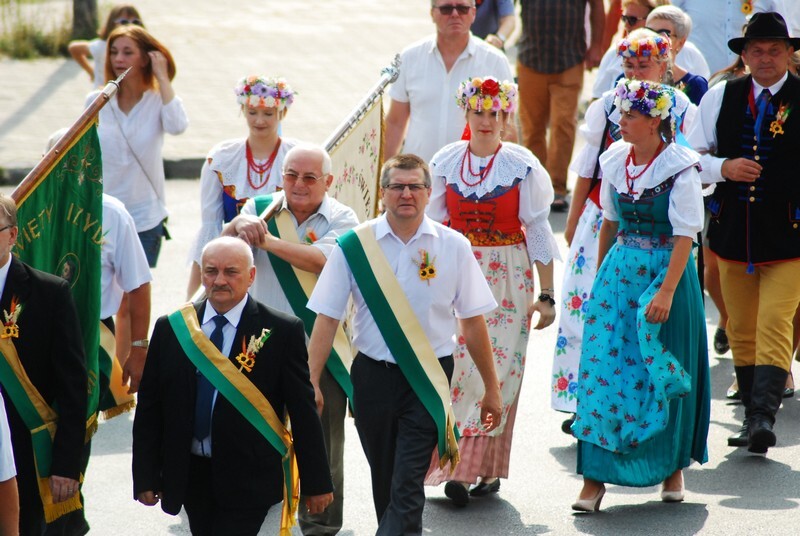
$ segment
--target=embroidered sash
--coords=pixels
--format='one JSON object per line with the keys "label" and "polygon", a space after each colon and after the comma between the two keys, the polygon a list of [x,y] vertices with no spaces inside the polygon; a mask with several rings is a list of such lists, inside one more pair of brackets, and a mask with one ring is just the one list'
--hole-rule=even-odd
{"label": "embroidered sash", "polygon": [[438,429],[438,452],[442,469],[449,460],[451,473],[459,462],[458,441],[459,436],[451,404],[449,382],[428,339],[379,244],[375,238],[374,232],[368,224],[361,224],[338,239],[354,278],[376,324],[400,369],[435,422]]}
{"label": "embroidered sash", "polygon": [[63,502],[55,503],[49,487],[53,449],[53,440],[56,431],[58,415],[45,401],[25,372],[13,343],[9,338],[0,339],[0,381],[6,394],[13,404],[31,434],[37,482],[42,503],[46,522],[50,523],[64,515],[82,508],[79,492]]}
{"label": "embroidered sash", "polygon": [[[317,314],[307,308],[307,303],[319,277],[315,274],[301,270],[275,255],[268,253],[269,260],[284,293],[295,315],[303,321],[306,333],[310,337]],[[352,385],[350,373],[353,357],[349,340],[340,324],[337,328],[331,352],[326,362],[326,367],[345,393],[349,400],[352,400]],[[290,243],[300,244],[301,242],[288,211],[281,211],[268,221],[268,228],[271,234]],[[274,195],[269,195],[255,197],[256,211],[260,214],[272,203]]]}
{"label": "embroidered sash", "polygon": [[229,359],[220,352],[202,331],[194,307],[191,303],[187,303],[179,310],[169,315],[169,322],[184,352],[190,360],[218,391],[272,445],[282,458],[284,477],[284,499],[281,517],[280,536],[291,536],[291,527],[296,523],[296,514],[299,501],[299,477],[291,433],[283,424],[265,396]]}
{"label": "embroidered sash", "polygon": [[115,335],[104,323],[100,322],[99,370],[101,379],[100,400],[99,409],[107,420],[126,412],[131,411],[135,406],[135,399],[132,394],[128,394],[127,389],[122,383],[123,371],[116,353]]}

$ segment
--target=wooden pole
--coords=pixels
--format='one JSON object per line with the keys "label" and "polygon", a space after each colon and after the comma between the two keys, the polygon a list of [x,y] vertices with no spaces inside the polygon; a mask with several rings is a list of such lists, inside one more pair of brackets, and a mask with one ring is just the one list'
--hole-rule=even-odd
{"label": "wooden pole", "polygon": [[41,178],[52,166],[55,161],[62,156],[64,150],[72,145],[77,138],[96,117],[100,110],[119,89],[119,85],[130,70],[129,68],[115,80],[109,82],[76,121],[61,138],[43,157],[40,161],[19,184],[9,196],[17,202],[25,197]]}

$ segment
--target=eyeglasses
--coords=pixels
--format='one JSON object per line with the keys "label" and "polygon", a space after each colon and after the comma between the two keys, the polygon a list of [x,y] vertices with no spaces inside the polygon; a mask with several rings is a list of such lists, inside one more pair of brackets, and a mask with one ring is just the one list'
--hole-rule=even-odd
{"label": "eyeglasses", "polygon": [[399,184],[395,183],[393,184],[389,184],[383,187],[385,189],[393,192],[400,193],[404,192],[407,187],[410,192],[414,193],[419,192],[430,187],[423,184],[416,183],[408,184]]}
{"label": "eyeglasses", "polygon": [[631,26],[635,25],[638,21],[642,21],[646,20],[646,17],[641,17],[641,18],[633,16],[626,15],[622,15],[621,20],[626,24],[630,26]]}
{"label": "eyeglasses", "polygon": [[455,9],[459,15],[466,15],[471,10],[472,6],[457,4],[449,4],[445,5],[435,6],[435,8],[439,10],[442,15],[448,16],[452,14]]}
{"label": "eyeglasses", "polygon": [[284,182],[288,182],[294,184],[300,179],[307,186],[313,186],[327,175],[322,175],[318,177],[312,174],[306,174],[301,176],[297,173],[292,171],[288,171],[283,173]]}
{"label": "eyeglasses", "polygon": [[118,25],[126,25],[131,24],[139,26],[143,26],[142,22],[140,19],[134,18],[130,19],[124,18],[119,18],[114,20],[114,23]]}
{"label": "eyeglasses", "polygon": [[656,33],[660,34],[669,38],[671,38],[671,30],[667,29],[655,30],[657,29],[649,28],[645,28]]}
{"label": "eyeglasses", "polygon": [[5,226],[1,228],[0,227],[0,232],[2,232],[15,226],[10,224]]}

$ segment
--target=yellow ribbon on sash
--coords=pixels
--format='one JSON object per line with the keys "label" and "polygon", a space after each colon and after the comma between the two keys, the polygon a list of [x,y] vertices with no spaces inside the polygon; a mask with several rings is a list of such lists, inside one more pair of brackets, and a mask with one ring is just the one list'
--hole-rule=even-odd
{"label": "yellow ribbon on sash", "polygon": [[107,420],[126,412],[131,411],[136,405],[134,395],[128,394],[127,389],[122,380],[123,376],[123,370],[116,352],[116,345],[115,336],[107,326],[102,322],[100,322],[100,348],[109,356],[111,363],[111,369],[109,385],[109,393],[113,398],[115,406],[109,408],[102,411],[104,418]]}

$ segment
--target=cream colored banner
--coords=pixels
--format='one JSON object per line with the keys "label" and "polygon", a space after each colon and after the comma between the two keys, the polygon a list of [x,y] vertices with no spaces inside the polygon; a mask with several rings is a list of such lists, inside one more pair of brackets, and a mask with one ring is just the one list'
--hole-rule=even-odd
{"label": "cream colored banner", "polygon": [[356,212],[360,223],[377,215],[379,176],[382,157],[383,131],[383,120],[382,99],[378,98],[360,121],[331,152],[334,180],[329,193],[339,201],[351,207]]}

